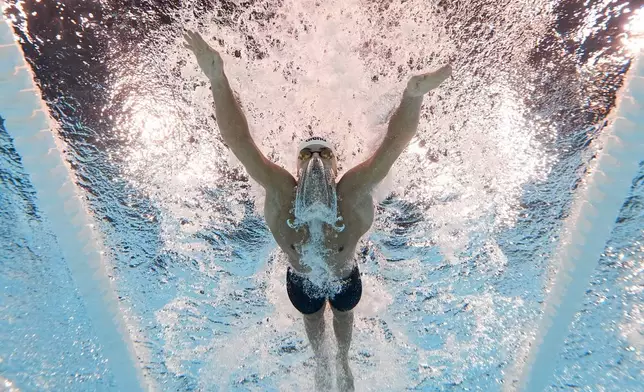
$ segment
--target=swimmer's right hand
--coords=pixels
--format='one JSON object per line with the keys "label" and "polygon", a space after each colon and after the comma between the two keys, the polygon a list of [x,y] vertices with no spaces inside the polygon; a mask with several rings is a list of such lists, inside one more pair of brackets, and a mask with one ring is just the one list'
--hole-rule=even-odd
{"label": "swimmer's right hand", "polygon": [[214,49],[203,39],[199,33],[190,30],[186,30],[183,35],[185,41],[183,45],[194,53],[198,63],[201,69],[211,81],[220,79],[224,76],[223,61],[219,53]]}

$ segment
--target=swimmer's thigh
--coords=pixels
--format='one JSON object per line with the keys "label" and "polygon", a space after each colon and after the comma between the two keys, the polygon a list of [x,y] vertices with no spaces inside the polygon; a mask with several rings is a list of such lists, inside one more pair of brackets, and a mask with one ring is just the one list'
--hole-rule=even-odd
{"label": "swimmer's thigh", "polygon": [[289,298],[294,307],[300,312],[304,314],[313,314],[320,310],[324,305],[326,298],[325,296],[310,296],[303,287],[305,283],[311,284],[307,279],[297,275],[292,272],[290,266],[287,271],[286,285]]}
{"label": "swimmer's thigh", "polygon": [[349,277],[347,277],[347,282],[344,286],[343,289],[334,296],[329,301],[333,308],[340,311],[348,311],[354,308],[360,302],[362,291],[362,285],[359,271],[357,266],[356,266]]}

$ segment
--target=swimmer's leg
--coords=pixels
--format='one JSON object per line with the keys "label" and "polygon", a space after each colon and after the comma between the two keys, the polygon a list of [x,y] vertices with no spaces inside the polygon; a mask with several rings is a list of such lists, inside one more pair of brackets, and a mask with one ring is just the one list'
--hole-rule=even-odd
{"label": "swimmer's leg", "polygon": [[329,361],[323,346],[324,342],[325,322],[324,317],[324,313],[326,306],[322,306],[320,310],[311,314],[303,314],[305,328],[307,335],[315,356],[316,365],[315,382],[316,391],[320,392],[331,390],[331,380],[329,370]]}
{"label": "swimmer's leg", "polygon": [[360,300],[362,293],[362,284],[358,267],[356,265],[349,277],[345,278],[342,290],[341,290],[330,299],[331,308],[334,316],[333,326],[338,345],[338,351],[336,361],[336,378],[339,392],[354,391],[354,379],[350,368],[348,355],[352,337],[353,323],[354,317],[353,310]]}
{"label": "swimmer's leg", "polygon": [[303,318],[306,332],[313,351],[316,358],[321,357],[323,353],[322,351],[323,347],[322,346],[324,341],[325,323],[324,317],[325,305],[318,311],[311,314],[303,314]]}
{"label": "swimmer's leg", "polygon": [[352,337],[353,322],[354,318],[353,314],[353,310],[343,311],[336,310],[334,307],[331,307],[334,315],[333,322],[334,331],[338,345],[338,349],[336,367],[337,387],[340,392],[354,391],[354,379],[349,365],[348,354]]}

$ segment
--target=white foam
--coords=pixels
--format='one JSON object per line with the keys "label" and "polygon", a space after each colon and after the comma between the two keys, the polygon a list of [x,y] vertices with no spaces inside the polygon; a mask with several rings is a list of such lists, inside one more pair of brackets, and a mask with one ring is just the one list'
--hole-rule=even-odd
{"label": "white foam", "polygon": [[[222,55],[231,85],[239,97],[257,146],[272,160],[294,173],[298,142],[314,134],[324,137],[336,147],[340,175],[365,159],[376,149],[409,76],[436,68],[457,54],[454,44],[430,6],[421,1],[388,4],[388,13],[381,14],[360,1],[305,2],[286,0],[275,11],[277,15],[268,22],[258,22],[251,14],[266,11],[263,1],[240,11],[241,26],[216,23],[218,10],[195,19],[195,1],[186,1],[178,12],[186,28],[197,29]],[[455,68],[454,77],[426,98],[417,137],[399,159],[375,196],[380,200],[392,191],[425,207],[422,213],[428,224],[420,229],[437,244],[448,259],[458,263],[458,255],[467,245],[473,232],[491,232],[514,223],[524,184],[546,177],[549,156],[534,134],[544,131],[526,119],[521,90],[515,91],[506,71],[495,72],[487,79],[476,76],[469,65]],[[158,33],[176,35],[176,43],[163,48],[163,56],[139,57],[140,64],[115,70],[113,80],[134,79],[149,88],[147,100],[132,96],[129,111],[115,117],[117,126],[127,138],[129,148],[123,151],[127,178],[137,181],[135,187],[150,196],[163,213],[171,211],[160,224],[176,226],[164,238],[172,248],[187,226],[172,222],[191,211],[183,205],[185,200],[197,201],[214,212],[195,218],[193,226],[206,227],[214,220],[237,226],[244,215],[235,209],[241,199],[225,173],[241,166],[221,141],[216,122],[212,119],[213,105],[207,83],[192,54],[181,45],[181,36],[170,30]],[[536,40],[544,28],[542,9],[516,4],[503,9]],[[531,50],[530,45],[519,46],[510,32],[497,36],[497,45],[513,47],[513,58],[520,58]],[[235,199],[203,200],[202,188],[216,188]],[[253,51],[243,45],[251,35],[265,56],[261,59],[252,58]],[[261,213],[264,193],[253,181],[250,191]],[[165,125],[140,120],[164,113]],[[412,56],[420,68],[410,70],[406,62]],[[418,165],[428,155],[437,156],[434,162]],[[485,218],[495,216],[492,229]],[[496,54],[490,53],[486,61],[494,62]],[[113,90],[115,96],[122,93],[118,84]],[[185,142],[193,134],[198,143]],[[149,135],[165,138],[163,144]],[[515,64],[508,68],[521,68],[524,64]],[[231,56],[239,48],[240,57]],[[179,185],[175,178],[187,179]]]}
{"label": "white foam", "polygon": [[[379,200],[394,189],[400,199],[418,204],[421,216],[413,235],[426,246],[434,245],[455,264],[463,261],[459,256],[467,247],[473,233],[491,233],[513,222],[525,184],[547,176],[546,152],[534,134],[544,130],[526,120],[521,84],[509,83],[513,70],[525,69],[524,59],[547,27],[544,8],[525,1],[503,7],[504,16],[520,29],[505,29],[497,36],[485,55],[467,60],[469,49],[462,48],[434,5],[421,0],[387,4],[387,12],[378,11],[378,6],[358,0],[321,2],[286,0],[277,6],[260,1],[232,13],[240,18],[233,23],[219,23],[231,11],[221,8],[209,13],[196,12],[196,1],[185,1],[177,12],[187,28],[197,29],[221,53],[232,88],[237,92],[257,145],[269,158],[294,173],[298,142],[316,133],[336,145],[340,174],[362,161],[375,151],[409,76],[434,69],[456,56],[454,77],[426,97],[417,137],[403,154],[378,192]],[[138,63],[114,69],[113,80],[135,80],[149,91],[145,101],[128,93],[131,112],[114,113],[117,126],[125,134],[128,148],[121,151],[127,166],[125,177],[136,182],[136,189],[146,193],[161,213],[160,223],[165,249],[217,268],[230,268],[231,263],[263,263],[263,255],[253,251],[254,260],[234,257],[231,244],[222,242],[214,253],[209,243],[198,248],[195,231],[227,231],[243,225],[250,212],[244,206],[249,194],[260,200],[263,193],[254,182],[248,191],[243,181],[230,180],[234,169],[244,170],[222,142],[213,116],[213,105],[207,82],[191,53],[183,48],[175,26],[158,32],[159,36],[177,38],[172,45],[163,40],[162,55],[156,52],[130,60]],[[391,295],[405,285],[383,281],[363,274],[365,298],[358,306],[352,365],[356,359],[356,386],[370,390],[401,390],[415,382],[407,367],[418,345],[384,339],[382,323],[395,330],[396,320],[390,320]],[[231,334],[233,345],[276,346],[281,337],[294,335],[307,339],[285,294],[283,270],[267,279],[279,289],[266,294],[276,310],[270,316],[280,333],[260,332],[256,338],[253,324]],[[223,339],[182,354],[180,360],[192,360],[201,349],[211,350],[220,362],[199,372],[211,378],[198,381],[206,388],[220,385],[217,374],[233,373],[239,364],[257,363],[252,351],[225,349]],[[297,363],[285,379],[286,390],[302,389],[296,376],[311,380],[305,366]],[[453,351],[475,354],[476,345],[453,337]],[[284,371],[291,357],[303,358],[299,353],[275,358],[274,371]],[[397,268],[379,256],[379,274]],[[178,328],[168,333],[167,343],[180,344]],[[239,276],[222,276],[219,284],[237,285]],[[269,9],[276,14],[266,22],[253,16]],[[257,59],[247,37],[251,37],[265,57]],[[144,120],[164,112],[166,124]],[[493,267],[503,269],[503,258],[500,252]],[[392,227],[379,216],[374,224]],[[454,373],[468,371],[465,361]],[[115,97],[122,92],[117,84],[113,90]],[[458,289],[445,288],[446,297]],[[489,76],[478,73],[487,65]],[[407,66],[410,58],[415,59],[414,68]],[[495,328],[512,324],[506,320]],[[354,352],[364,348],[368,355]],[[414,264],[414,270],[428,267]],[[196,142],[186,142],[192,135]],[[494,251],[494,241],[487,242]]]}

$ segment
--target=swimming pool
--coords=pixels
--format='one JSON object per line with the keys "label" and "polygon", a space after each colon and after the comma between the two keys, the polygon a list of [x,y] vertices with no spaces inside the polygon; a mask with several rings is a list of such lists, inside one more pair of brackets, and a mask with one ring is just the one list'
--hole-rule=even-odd
{"label": "swimming pool", "polygon": [[[0,113],[5,122],[0,133],[0,234],[1,258],[0,376],[18,390],[120,390],[137,378],[125,358],[116,364],[113,356],[134,350],[138,369],[151,389],[172,391],[311,390],[313,362],[298,314],[288,302],[284,286],[285,264],[262,220],[262,189],[250,181],[219,138],[206,82],[179,41],[181,26],[196,28],[225,51],[227,68],[264,153],[293,171],[295,142],[315,131],[337,144],[343,172],[372,152],[408,75],[449,60],[455,65],[455,77],[426,100],[418,135],[379,192],[378,217],[357,255],[366,291],[357,311],[351,360],[358,390],[491,391],[506,389],[539,324],[546,290],[560,266],[553,262],[561,233],[588,170],[600,155],[597,139],[611,128],[616,92],[632,62],[637,10],[624,2],[508,2],[410,2],[262,2],[183,3],[95,1],[81,3],[22,1],[5,6],[55,124],[50,142],[60,143],[95,227],[85,240],[103,253],[107,274],[80,278],[83,258],[64,258],[64,249],[74,248],[58,218],[45,214],[67,191],[39,197],[33,183],[48,180],[24,168],[48,166],[20,155],[9,119],[17,113]],[[555,376],[548,390],[635,391],[642,387],[642,297],[644,168],[640,165],[617,221],[556,362]],[[92,292],[94,286],[115,288],[115,295]]]}

